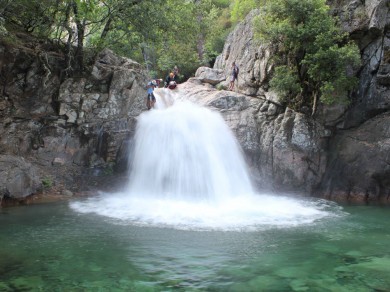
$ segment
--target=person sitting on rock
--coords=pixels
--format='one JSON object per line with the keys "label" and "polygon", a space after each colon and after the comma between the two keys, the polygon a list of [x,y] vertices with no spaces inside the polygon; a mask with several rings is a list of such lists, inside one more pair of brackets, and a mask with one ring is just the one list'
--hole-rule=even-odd
{"label": "person sitting on rock", "polygon": [[175,75],[172,71],[166,78],[164,83],[164,87],[167,88],[174,89],[176,87],[177,83],[177,75]]}

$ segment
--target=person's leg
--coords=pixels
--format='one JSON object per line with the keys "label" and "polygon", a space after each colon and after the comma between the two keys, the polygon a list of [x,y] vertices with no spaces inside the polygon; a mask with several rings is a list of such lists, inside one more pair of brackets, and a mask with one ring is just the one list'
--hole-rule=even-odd
{"label": "person's leg", "polygon": [[230,83],[229,90],[233,90],[234,84],[234,76],[231,76],[230,79]]}
{"label": "person's leg", "polygon": [[150,98],[150,94],[148,94],[147,99],[147,108],[149,111],[151,107]]}
{"label": "person's leg", "polygon": [[231,90],[234,91],[235,81],[236,79],[233,75],[231,83]]}

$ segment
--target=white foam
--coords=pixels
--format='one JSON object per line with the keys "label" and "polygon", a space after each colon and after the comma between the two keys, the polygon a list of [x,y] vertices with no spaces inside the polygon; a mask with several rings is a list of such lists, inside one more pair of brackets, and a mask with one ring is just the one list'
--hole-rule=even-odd
{"label": "white foam", "polygon": [[329,203],[321,200],[300,200],[282,196],[276,196],[264,194],[242,195],[216,203],[211,203],[207,201],[191,201],[166,198],[134,196],[128,193],[111,194],[103,193],[97,198],[91,198],[85,201],[71,203],[72,208],[82,213],[94,213],[120,220],[120,222],[126,224],[145,225],[161,227],[170,227],[178,229],[193,230],[250,231],[278,227],[292,227],[305,224],[309,224],[323,218],[339,216],[341,212]]}

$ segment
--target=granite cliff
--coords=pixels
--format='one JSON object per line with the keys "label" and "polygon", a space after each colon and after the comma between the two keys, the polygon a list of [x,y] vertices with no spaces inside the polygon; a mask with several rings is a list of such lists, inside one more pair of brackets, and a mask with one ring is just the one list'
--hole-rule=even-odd
{"label": "granite cliff", "polygon": [[[388,1],[330,1],[332,12],[340,17],[343,29],[349,33],[359,45],[363,64],[358,72],[359,85],[349,106],[320,106],[314,119],[303,110],[298,112],[284,106],[267,86],[274,68],[270,57],[274,52],[253,40],[252,21],[255,10],[229,35],[222,53],[217,59],[213,68],[200,67],[194,77],[179,86],[178,91],[192,101],[209,107],[220,112],[237,137],[258,187],[309,194],[336,200],[371,201],[388,201],[390,194],[390,17]],[[22,45],[11,45],[4,42],[0,43],[0,171],[0,201],[12,200],[23,201],[31,195],[55,188],[64,195],[89,188],[95,181],[89,181],[91,176],[114,173],[119,176],[127,171],[128,152],[131,148],[137,117],[145,108],[144,102],[147,74],[137,62],[114,55],[110,50],[104,50],[91,61],[89,74],[66,79],[63,73],[64,56],[46,42],[24,41]],[[230,67],[233,60],[240,66],[240,74],[235,92],[225,90]],[[18,37],[25,39],[25,34]]]}

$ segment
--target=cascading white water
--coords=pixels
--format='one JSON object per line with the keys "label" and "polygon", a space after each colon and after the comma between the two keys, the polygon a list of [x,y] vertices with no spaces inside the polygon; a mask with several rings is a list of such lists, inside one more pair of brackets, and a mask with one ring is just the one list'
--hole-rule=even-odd
{"label": "cascading white water", "polygon": [[151,111],[140,116],[135,137],[136,142],[134,156],[133,172],[130,178],[129,189],[136,196],[146,196],[191,201],[221,201],[241,195],[253,192],[246,168],[236,140],[220,115],[209,110],[186,102],[179,102],[165,110]]}
{"label": "cascading white water", "polygon": [[97,198],[91,198],[85,201],[71,203],[71,207],[80,212],[87,213],[91,212],[139,225],[167,226],[182,229],[208,230],[212,229],[227,230],[250,230],[273,226],[293,226],[313,222],[317,219],[341,213],[326,201],[320,200],[301,200],[285,197],[254,193],[242,154],[233,134],[219,114],[208,109],[188,102],[176,101],[184,97],[173,98],[169,90],[156,91],[157,101],[156,110],[148,111],[140,115],[137,126],[134,150],[131,154],[132,170],[127,188],[124,192],[113,194],[102,194]]}

